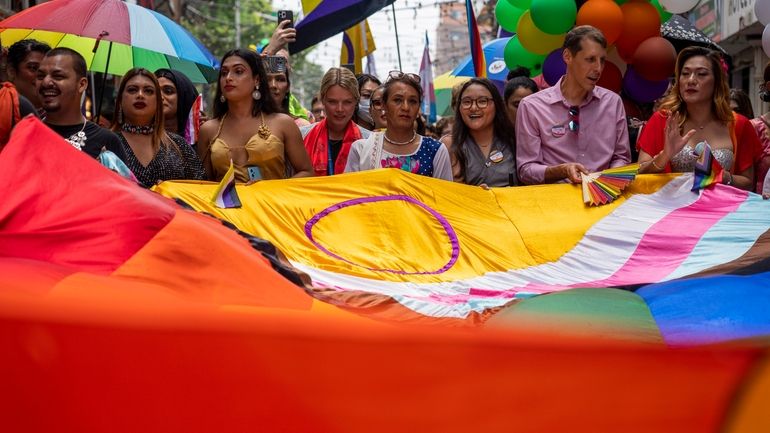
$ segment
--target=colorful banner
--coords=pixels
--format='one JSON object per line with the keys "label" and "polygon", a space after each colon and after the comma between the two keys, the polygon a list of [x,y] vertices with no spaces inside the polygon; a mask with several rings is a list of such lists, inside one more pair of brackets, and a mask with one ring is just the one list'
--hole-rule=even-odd
{"label": "colorful banner", "polygon": [[376,49],[375,43],[367,20],[365,20],[346,30],[343,34],[343,38],[341,50],[340,61],[340,65],[352,65],[354,69],[354,74],[360,74],[364,71],[362,62],[363,58],[368,56],[373,53]]}
{"label": "colorful banner", "polygon": [[466,0],[466,11],[469,35],[471,56],[474,67],[474,77],[486,78],[486,62],[481,39],[473,7],[471,0]]}
{"label": "colorful banner", "polygon": [[434,90],[432,64],[430,59],[429,42],[427,31],[425,32],[425,45],[419,71],[423,93],[423,100],[422,113],[426,115],[429,123],[435,123],[437,118],[436,103],[436,95]]}

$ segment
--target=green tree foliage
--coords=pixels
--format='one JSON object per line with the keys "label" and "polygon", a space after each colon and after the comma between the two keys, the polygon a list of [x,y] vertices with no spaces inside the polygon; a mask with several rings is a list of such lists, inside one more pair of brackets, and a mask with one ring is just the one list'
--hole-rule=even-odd
{"label": "green tree foliage", "polygon": [[[221,57],[224,53],[236,47],[236,27],[235,23],[236,5],[236,0],[218,0],[214,1],[198,0],[187,0],[181,23],[217,57]],[[276,25],[275,20],[269,17],[274,15],[270,2],[266,0],[240,0],[240,8],[241,46],[258,45],[261,40],[270,37]]]}

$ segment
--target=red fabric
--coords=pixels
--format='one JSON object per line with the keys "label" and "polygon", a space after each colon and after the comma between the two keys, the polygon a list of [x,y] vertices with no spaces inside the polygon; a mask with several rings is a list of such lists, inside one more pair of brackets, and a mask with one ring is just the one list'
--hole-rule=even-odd
{"label": "red fabric", "polygon": [[[324,176],[328,175],[328,137],[327,120],[324,119],[311,129],[304,139],[305,147],[310,157],[316,176]],[[342,147],[334,165],[335,174],[339,174],[343,173],[345,168],[352,143],[357,140],[363,138],[358,127],[354,122],[350,121],[343,137]]]}
{"label": "red fabric", "polygon": [[13,128],[20,120],[19,100],[17,91],[13,84],[9,82],[4,82],[0,88],[0,150],[7,143]]}
{"label": "red fabric", "polygon": [[762,194],[765,176],[770,168],[770,134],[768,131],[768,127],[762,118],[751,119],[751,122],[755,129],[759,138],[762,149],[762,154],[759,161],[755,164],[755,173],[756,185],[755,192]]}
{"label": "red fabric", "polygon": [[[735,159],[731,172],[740,173],[751,167],[760,157],[762,152],[761,143],[750,121],[740,114],[734,113],[735,121],[730,125]],[[637,148],[644,151],[651,156],[655,156],[663,150],[665,137],[665,127],[667,116],[659,111],[654,113],[645,125],[637,142]],[[671,172],[670,163],[665,166],[665,172]]]}
{"label": "red fabric", "polygon": [[97,273],[110,273],[132,256],[162,229],[173,217],[176,205],[172,202],[140,187],[105,168],[88,155],[77,150],[35,118],[28,117],[18,123],[9,142],[0,155],[0,227],[0,256],[37,260]]}

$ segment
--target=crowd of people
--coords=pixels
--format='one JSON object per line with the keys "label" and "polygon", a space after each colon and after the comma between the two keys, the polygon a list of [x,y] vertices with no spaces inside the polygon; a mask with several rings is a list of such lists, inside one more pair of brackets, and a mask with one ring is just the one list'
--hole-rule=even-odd
{"label": "crowd of people", "polygon": [[[561,182],[580,183],[582,174],[630,164],[638,153],[639,173],[691,172],[706,143],[724,170],[723,183],[762,194],[770,162],[770,112],[755,118],[746,92],[730,89],[721,54],[705,47],[688,47],[679,52],[669,90],[656,104],[656,110],[644,124],[635,143],[630,143],[627,116],[621,96],[597,85],[607,54],[607,42],[600,30],[589,26],[576,26],[566,35],[562,54],[567,71],[553,87],[540,88],[523,69],[512,71],[502,92],[488,79],[472,78],[452,90],[453,116],[427,126],[421,108],[424,97],[419,75],[393,70],[383,79],[367,74],[356,76],[347,68],[330,68],[325,74],[307,111],[291,93],[291,62],[284,45],[294,39],[294,30],[282,23],[262,54],[246,49],[235,49],[223,55],[210,116],[202,112],[198,134],[185,134],[198,92],[184,73],[168,69],[131,69],[121,79],[110,127],[104,128],[86,118],[81,103],[88,84],[85,59],[69,48],[53,48],[34,40],[19,41],[7,50],[8,78],[18,93],[19,115],[35,115],[75,147],[146,188],[164,180],[185,179],[220,181],[232,164],[236,180],[245,183],[293,177],[328,176],[385,167],[486,188]],[[762,100],[770,102],[770,63],[765,69]]]}

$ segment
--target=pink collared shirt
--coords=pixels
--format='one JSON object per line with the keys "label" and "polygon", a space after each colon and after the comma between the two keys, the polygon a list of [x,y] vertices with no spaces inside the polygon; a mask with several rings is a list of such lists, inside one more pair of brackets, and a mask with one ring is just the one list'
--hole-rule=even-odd
{"label": "pink collared shirt", "polygon": [[582,164],[591,172],[600,171],[608,168],[622,166],[630,163],[630,151],[625,111],[620,97],[610,90],[597,86],[587,95],[586,99],[579,107],[579,132],[571,132],[568,126],[570,119],[569,106],[560,89],[563,76],[556,85],[526,97],[521,101],[517,112],[516,127],[517,167],[519,179],[524,184],[544,184],[545,171],[548,166],[574,162]]}

